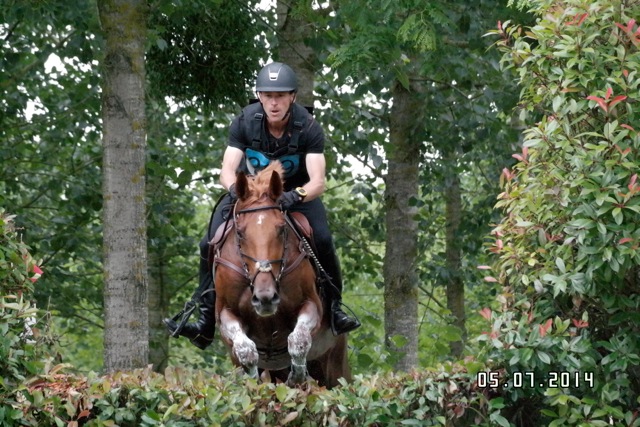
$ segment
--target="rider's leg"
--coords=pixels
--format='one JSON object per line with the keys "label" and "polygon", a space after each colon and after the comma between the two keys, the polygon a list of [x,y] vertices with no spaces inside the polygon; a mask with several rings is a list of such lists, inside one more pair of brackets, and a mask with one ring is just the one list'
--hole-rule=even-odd
{"label": "rider's leg", "polygon": [[199,282],[203,287],[204,291],[199,297],[199,301],[198,306],[199,316],[196,322],[186,324],[176,333],[179,325],[172,319],[168,318],[163,320],[166,326],[172,336],[183,336],[189,339],[197,348],[204,349],[212,343],[214,337],[215,327],[215,291],[213,285],[213,281],[212,274],[207,261],[209,241],[205,235],[200,244],[200,248],[201,256],[199,274]]}
{"label": "rider's leg", "polygon": [[316,246],[318,250],[320,263],[331,278],[331,282],[327,287],[327,294],[331,301],[332,323],[332,327],[337,335],[349,332],[361,326],[357,318],[349,316],[342,309],[342,293],[343,285],[341,272],[338,259],[332,242],[326,243],[319,243],[316,238]]}
{"label": "rider's leg", "polygon": [[314,240],[317,250],[317,256],[322,266],[331,279],[331,283],[326,285],[327,295],[331,302],[332,326],[335,334],[340,334],[352,331],[360,326],[360,322],[355,318],[348,315],[343,311],[341,306],[343,285],[341,272],[338,258],[336,254],[331,233],[329,229],[324,206],[319,198],[311,201],[298,205],[293,209],[303,213],[307,218],[313,230]]}
{"label": "rider's leg", "polygon": [[198,306],[199,312],[199,316],[196,322],[186,324],[176,333],[178,325],[173,319],[167,318],[164,322],[172,336],[183,336],[187,338],[196,346],[201,349],[208,347],[213,341],[215,329],[215,289],[213,281],[213,273],[208,260],[209,250],[209,243],[218,227],[225,222],[232,203],[228,194],[221,202],[214,213],[210,225],[209,231],[203,238],[200,243],[199,284],[204,291],[200,296],[200,300]]}

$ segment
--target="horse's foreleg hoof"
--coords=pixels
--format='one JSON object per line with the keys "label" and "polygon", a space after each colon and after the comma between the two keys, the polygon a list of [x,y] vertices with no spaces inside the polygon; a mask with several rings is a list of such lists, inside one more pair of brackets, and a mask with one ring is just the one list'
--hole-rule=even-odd
{"label": "horse's foreleg hoof", "polygon": [[254,366],[245,367],[245,372],[246,370],[247,375],[254,379],[258,379],[259,377],[259,372],[257,366],[258,365],[252,365]]}
{"label": "horse's foreleg hoof", "polygon": [[299,322],[288,338],[288,351],[291,357],[291,370],[287,381],[287,385],[291,386],[303,383],[307,380],[308,373],[306,363],[307,355],[312,344],[312,338],[309,330],[304,324]]}
{"label": "horse's foreleg hoof", "polygon": [[291,387],[304,383],[308,378],[308,373],[307,369],[306,364],[299,365],[295,364],[291,364],[291,370],[288,377],[287,381],[287,385]]}
{"label": "horse's foreleg hoof", "polygon": [[259,357],[255,343],[247,338],[234,342],[233,347],[233,352],[236,358],[250,376],[254,378],[258,378],[258,370],[257,366]]}

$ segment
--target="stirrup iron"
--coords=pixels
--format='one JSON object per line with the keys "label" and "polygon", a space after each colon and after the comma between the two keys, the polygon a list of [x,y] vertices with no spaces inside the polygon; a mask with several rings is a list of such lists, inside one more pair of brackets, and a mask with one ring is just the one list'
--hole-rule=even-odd
{"label": "stirrup iron", "polygon": [[173,322],[180,319],[175,330],[170,335],[175,338],[179,337],[181,332],[194,311],[195,311],[197,305],[192,299],[186,302],[184,307],[179,313],[172,317]]}

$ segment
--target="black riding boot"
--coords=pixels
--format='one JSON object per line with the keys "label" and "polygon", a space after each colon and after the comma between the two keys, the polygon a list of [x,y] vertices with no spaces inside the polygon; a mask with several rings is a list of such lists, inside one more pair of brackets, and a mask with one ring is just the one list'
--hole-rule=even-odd
{"label": "black riding boot", "polygon": [[[172,337],[176,337],[183,336],[187,338],[197,347],[203,350],[211,344],[214,338],[215,326],[215,293],[213,281],[213,274],[208,264],[208,260],[207,255],[208,245],[207,241],[203,239],[201,243],[201,256],[199,270],[199,278],[200,288],[204,290],[199,298],[200,302],[198,306],[199,312],[199,319],[194,323],[184,323],[190,314],[189,309],[193,311],[193,305],[189,308],[185,307],[186,315],[182,315],[183,320],[178,323],[176,317],[164,319],[164,322]],[[193,304],[192,300],[186,305]]]}
{"label": "black riding boot", "polygon": [[211,288],[201,295],[200,302],[198,306],[199,312],[199,317],[197,321],[193,323],[186,323],[181,327],[174,319],[168,318],[164,319],[165,325],[173,337],[183,336],[187,338],[197,347],[203,350],[211,344],[214,338],[215,326],[215,291]]}
{"label": "black riding boot", "polygon": [[360,321],[356,318],[350,316],[342,310],[342,280],[341,273],[337,257],[334,252],[332,256],[327,253],[321,262],[331,279],[330,283],[326,283],[326,294],[330,301],[331,321],[331,327],[334,335],[338,335],[350,332],[361,326]]}
{"label": "black riding boot", "polygon": [[323,250],[317,251],[318,257],[321,265],[329,276],[329,280],[324,284],[325,288],[325,295],[329,300],[331,312],[331,329],[334,335],[345,334],[359,328],[361,325],[359,320],[355,317],[350,316],[342,310],[342,274],[339,261],[332,243],[331,243]]}
{"label": "black riding boot", "polygon": [[[328,292],[331,303],[331,327],[334,335],[338,335],[350,332],[361,326],[360,321],[356,318],[350,316],[341,309],[342,301],[341,292],[337,291],[337,289],[333,289]],[[328,287],[333,287],[329,283]]]}

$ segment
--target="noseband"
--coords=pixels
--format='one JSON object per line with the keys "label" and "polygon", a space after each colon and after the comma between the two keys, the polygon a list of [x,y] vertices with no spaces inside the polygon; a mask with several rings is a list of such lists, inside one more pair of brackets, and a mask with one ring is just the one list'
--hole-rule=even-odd
{"label": "noseband", "polygon": [[[287,249],[287,226],[284,230],[283,247],[282,258],[269,260],[261,260],[257,259],[252,256],[247,254],[242,251],[241,240],[237,224],[237,220],[240,215],[245,214],[274,209],[282,210],[279,205],[272,205],[245,209],[236,211],[237,203],[235,204],[233,217],[236,224],[235,229],[238,252],[240,256],[245,277],[249,282],[249,286],[252,292],[254,288],[254,281],[260,273],[270,273],[276,283],[276,288],[279,292],[281,278],[285,269],[285,265]],[[248,266],[244,259],[250,260],[256,263],[257,270],[253,277],[251,277]],[[274,274],[272,264],[280,263],[281,267],[277,276]]]}

